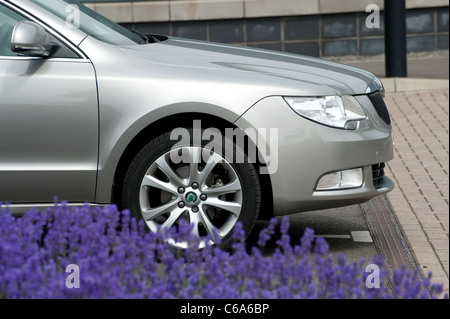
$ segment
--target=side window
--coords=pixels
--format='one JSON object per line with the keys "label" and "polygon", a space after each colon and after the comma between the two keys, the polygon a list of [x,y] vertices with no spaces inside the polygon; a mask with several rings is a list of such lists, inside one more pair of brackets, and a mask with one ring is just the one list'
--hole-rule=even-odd
{"label": "side window", "polygon": [[[21,15],[4,6],[0,4],[0,56],[20,56],[11,50],[11,39],[13,30],[16,24],[27,19]],[[59,47],[56,51],[51,57],[58,58],[76,58],[80,57],[57,39],[50,35],[52,41],[58,43]]]}
{"label": "side window", "polygon": [[13,29],[16,24],[20,21],[24,20],[24,18],[0,4],[0,56],[16,56],[16,54],[11,51],[11,38]]}

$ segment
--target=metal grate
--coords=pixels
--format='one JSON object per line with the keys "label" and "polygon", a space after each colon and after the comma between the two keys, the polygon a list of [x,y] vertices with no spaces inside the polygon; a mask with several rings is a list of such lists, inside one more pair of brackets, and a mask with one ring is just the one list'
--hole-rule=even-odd
{"label": "metal grate", "polygon": [[386,124],[391,125],[391,121],[389,113],[383,98],[381,94],[377,91],[368,95],[369,98],[377,112],[380,117]]}
{"label": "metal grate", "polygon": [[376,189],[380,188],[381,187],[383,183],[383,179],[385,175],[384,171],[385,165],[385,163],[380,163],[382,164],[376,164],[372,166],[373,178],[373,184]]}

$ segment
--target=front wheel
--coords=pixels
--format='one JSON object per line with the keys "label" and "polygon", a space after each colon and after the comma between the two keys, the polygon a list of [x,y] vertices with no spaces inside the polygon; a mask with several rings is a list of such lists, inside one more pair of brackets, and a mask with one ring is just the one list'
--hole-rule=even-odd
{"label": "front wheel", "polygon": [[[203,248],[207,245],[219,244],[221,248],[228,250],[232,243],[232,231],[238,221],[242,223],[247,235],[251,232],[259,213],[261,197],[259,180],[255,168],[247,159],[243,151],[232,142],[223,137],[223,144],[221,149],[210,149],[203,143],[196,145],[191,142],[184,145],[170,139],[170,133],[166,133],[152,140],[140,150],[133,160],[125,176],[122,195],[122,201],[124,208],[129,208],[133,216],[137,218],[143,218],[150,231],[156,232],[160,229],[168,229],[177,226],[182,218],[192,225],[192,233],[201,238],[199,248]],[[170,240],[171,245],[184,249],[190,245],[186,242],[177,242]],[[234,158],[243,158],[244,162],[234,163]],[[226,159],[224,154],[233,154],[232,158]]]}

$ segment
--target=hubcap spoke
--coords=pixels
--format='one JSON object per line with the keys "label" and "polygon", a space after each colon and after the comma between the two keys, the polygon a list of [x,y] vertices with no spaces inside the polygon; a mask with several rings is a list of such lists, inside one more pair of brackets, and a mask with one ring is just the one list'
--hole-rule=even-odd
{"label": "hubcap spoke", "polygon": [[160,216],[165,213],[171,213],[175,211],[179,210],[177,203],[177,201],[172,201],[165,204],[155,208],[151,208],[146,210],[142,210],[143,217],[145,221],[150,221]]}
{"label": "hubcap spoke", "polygon": [[169,217],[161,226],[162,229],[170,229],[183,213],[186,210],[178,208],[174,210],[173,210],[170,215]]}
{"label": "hubcap spoke", "polygon": [[212,153],[209,157],[207,162],[205,166],[198,176],[198,182],[202,187],[206,182],[207,178],[211,173],[218,163],[222,161],[222,159],[218,154],[214,153]]}
{"label": "hubcap spoke", "polygon": [[223,201],[216,197],[210,197],[205,203],[205,205],[214,207],[222,209],[232,213],[235,215],[239,215],[243,206],[240,203],[231,201]]}
{"label": "hubcap spoke", "polygon": [[240,182],[237,179],[223,186],[217,187],[209,187],[202,190],[202,192],[206,194],[208,196],[218,197],[218,196],[232,193],[236,193],[242,190]]}
{"label": "hubcap spoke", "polygon": [[199,237],[200,237],[199,230],[199,225],[200,221],[199,218],[199,214],[192,214],[191,212],[190,217],[191,224],[193,224],[192,233],[194,236]]}
{"label": "hubcap spoke", "polygon": [[224,237],[222,233],[220,231],[212,222],[202,207],[200,210],[199,217],[208,234],[212,237],[211,238],[214,242],[218,242],[220,240]]}
{"label": "hubcap spoke", "polygon": [[177,187],[183,186],[183,181],[180,177],[170,166],[167,162],[165,156],[162,156],[155,162],[158,167],[169,179],[171,183]]}
{"label": "hubcap spoke", "polygon": [[143,179],[141,186],[141,187],[145,186],[152,187],[177,195],[178,191],[178,188],[174,185],[170,183],[164,182],[150,175],[146,175]]}
{"label": "hubcap spoke", "polygon": [[191,147],[190,149],[189,147],[190,165],[190,184],[196,182],[198,182],[199,172],[199,164],[201,161],[202,150],[196,147]]}

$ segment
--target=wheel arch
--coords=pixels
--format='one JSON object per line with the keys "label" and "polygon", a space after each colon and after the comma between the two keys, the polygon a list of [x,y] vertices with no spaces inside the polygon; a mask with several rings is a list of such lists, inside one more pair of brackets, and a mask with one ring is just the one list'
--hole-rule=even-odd
{"label": "wheel arch", "polygon": [[[111,192],[112,197],[111,201],[122,209],[120,185],[122,184],[128,167],[134,157],[145,144],[149,142],[149,137],[154,138],[171,130],[180,127],[186,127],[186,123],[189,123],[198,120],[202,121],[202,129],[211,128],[217,128],[224,134],[226,128],[230,128],[237,129],[236,125],[219,117],[213,115],[202,113],[191,113],[181,113],[168,116],[160,119],[152,123],[140,131],[130,142],[122,153],[115,170],[113,186]],[[261,186],[261,210],[259,216],[260,219],[268,219],[273,217],[273,196],[270,175],[259,173],[259,168],[266,164],[257,162],[255,166]],[[248,143],[259,152],[258,148],[253,143],[246,135],[246,147]]]}

